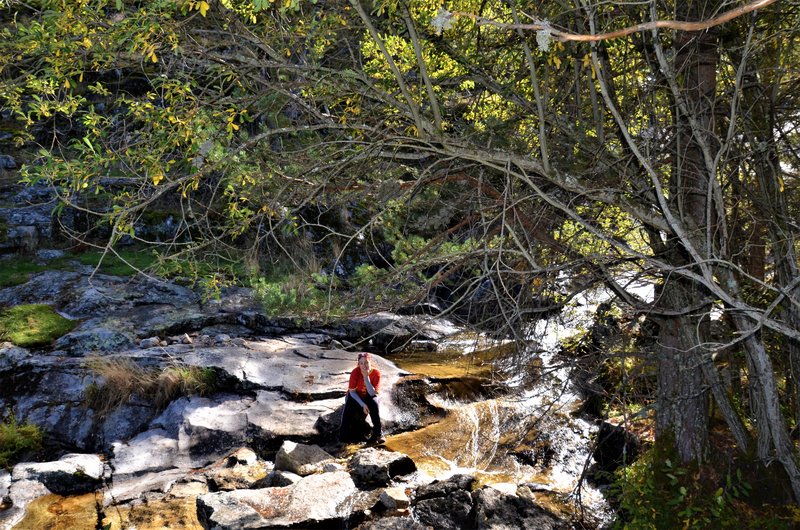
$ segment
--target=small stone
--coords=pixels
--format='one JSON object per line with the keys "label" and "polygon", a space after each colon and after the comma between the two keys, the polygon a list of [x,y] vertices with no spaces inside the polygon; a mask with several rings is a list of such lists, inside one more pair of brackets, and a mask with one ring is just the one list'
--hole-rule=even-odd
{"label": "small stone", "polygon": [[278,470],[272,470],[262,482],[260,482],[253,486],[254,488],[259,487],[283,487],[290,486],[299,482],[303,477],[291,472]]}
{"label": "small stone", "polygon": [[188,334],[184,334],[182,338],[181,337],[181,342],[184,344],[193,344],[193,340]]}
{"label": "small stone", "polygon": [[231,340],[232,344],[240,347],[244,347],[246,344],[246,340],[240,337],[236,337]]}
{"label": "small stone", "polygon": [[159,346],[164,347],[168,346],[170,343],[170,342],[166,340],[163,340],[159,341]]}
{"label": "small stone", "polygon": [[390,487],[392,488],[387,488],[381,493],[380,500],[381,504],[390,510],[402,509],[409,508],[410,500],[404,489],[400,487]]}
{"label": "small stone", "polygon": [[335,462],[331,462],[323,464],[322,471],[326,473],[331,472],[344,471],[347,469],[342,464]]}
{"label": "small stone", "polygon": [[155,347],[161,345],[161,340],[157,337],[150,337],[141,340],[139,344],[139,348],[146,349]]}
{"label": "small stone", "polygon": [[237,465],[253,465],[258,461],[258,457],[255,452],[248,448],[242,447],[229,455],[226,460],[226,467],[233,467]]}
{"label": "small stone", "polygon": [[227,343],[231,341],[231,337],[229,335],[225,334],[219,334],[214,337],[214,340],[218,343],[222,344],[223,343]]}

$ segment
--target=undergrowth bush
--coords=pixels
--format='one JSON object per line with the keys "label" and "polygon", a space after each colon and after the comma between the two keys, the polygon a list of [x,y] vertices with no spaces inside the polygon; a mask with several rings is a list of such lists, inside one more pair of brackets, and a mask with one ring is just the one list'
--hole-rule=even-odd
{"label": "undergrowth bush", "polygon": [[613,526],[617,529],[639,530],[728,528],[777,529],[796,528],[797,519],[790,507],[765,505],[757,499],[751,499],[752,487],[739,468],[723,475],[710,465],[687,467],[677,465],[675,461],[657,449],[651,449],[636,462],[615,472],[615,480],[610,490],[611,497],[616,501],[620,517]]}
{"label": "undergrowth bush", "polygon": [[0,468],[9,468],[15,464],[19,458],[30,452],[36,451],[41,447],[43,435],[39,427],[32,424],[18,424],[14,416],[11,416],[2,423],[0,423]]}

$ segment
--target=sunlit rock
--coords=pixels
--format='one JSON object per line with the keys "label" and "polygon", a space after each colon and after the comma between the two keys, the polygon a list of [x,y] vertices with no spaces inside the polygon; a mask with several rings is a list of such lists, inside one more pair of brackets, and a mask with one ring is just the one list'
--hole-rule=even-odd
{"label": "sunlit rock", "polygon": [[103,504],[107,506],[111,504],[119,504],[142,498],[152,492],[167,493],[178,483],[185,478],[187,473],[187,469],[172,468],[162,471],[145,473],[141,475],[117,478],[113,478],[111,485],[108,489],[104,490]]}
{"label": "sunlit rock", "polygon": [[391,510],[402,509],[409,508],[410,500],[404,488],[400,487],[391,487],[382,491],[380,498],[380,502],[386,509]]}
{"label": "sunlit rock", "polygon": [[260,481],[264,479],[273,468],[273,463],[261,461],[252,450],[242,447],[210,466],[204,473],[211,491],[225,491],[250,488]]}
{"label": "sunlit rock", "polygon": [[330,462],[335,458],[331,455],[316,445],[308,445],[286,440],[282,445],[275,457],[275,468],[279,470],[288,470],[301,476],[305,476],[322,471],[323,465]]}
{"label": "sunlit rock", "polygon": [[365,484],[382,485],[388,484],[393,477],[409,474],[416,470],[415,463],[405,454],[370,447],[357,451],[350,461],[350,470],[352,475],[357,482]]}
{"label": "sunlit rock", "polygon": [[355,485],[349,474],[342,472],[311,475],[289,487],[251,490],[237,490],[229,492],[211,493],[197,498],[198,518],[205,527],[221,530],[238,530],[289,527],[321,527],[325,525],[337,529],[350,514],[352,501],[357,492]]}
{"label": "sunlit rock", "polygon": [[260,487],[283,487],[290,486],[299,482],[303,477],[292,472],[273,469],[265,478],[265,479],[256,485]]}
{"label": "sunlit rock", "polygon": [[176,467],[178,462],[178,440],[162,429],[153,429],[140,434],[128,442],[118,442],[113,444],[115,478],[122,478],[126,476],[142,475],[149,472],[156,472]]}
{"label": "sunlit rock", "polygon": [[67,454],[57,461],[37,463],[22,463],[15,466],[11,477],[15,482],[28,480],[40,482],[52,492],[63,495],[81,493],[93,491],[99,487],[105,474],[104,464],[97,455],[89,454]]}

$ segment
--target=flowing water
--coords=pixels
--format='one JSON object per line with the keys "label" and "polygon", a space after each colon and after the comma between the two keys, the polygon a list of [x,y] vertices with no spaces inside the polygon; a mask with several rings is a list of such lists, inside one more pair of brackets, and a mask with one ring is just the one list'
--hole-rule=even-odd
{"label": "flowing water", "polygon": [[[421,481],[446,478],[457,473],[474,474],[481,483],[513,491],[516,485],[526,485],[532,490],[537,501],[563,515],[580,511],[596,524],[607,522],[611,516],[609,506],[600,491],[580,479],[591,462],[592,437],[596,429],[595,424],[579,415],[581,399],[571,382],[570,366],[561,362],[557,354],[561,341],[590,326],[598,303],[609,297],[608,293],[594,292],[576,300],[574,304],[558,317],[538,322],[531,332],[529,345],[516,352],[506,342],[492,347],[475,337],[457,340],[441,346],[440,351],[400,353],[391,359],[403,369],[427,376],[446,389],[429,396],[429,402],[447,411],[442,420],[422,428],[388,437],[387,448],[409,454],[418,465]],[[456,382],[477,381],[506,390],[500,396],[490,397],[469,391],[475,384],[462,384],[467,390],[459,393]]]}

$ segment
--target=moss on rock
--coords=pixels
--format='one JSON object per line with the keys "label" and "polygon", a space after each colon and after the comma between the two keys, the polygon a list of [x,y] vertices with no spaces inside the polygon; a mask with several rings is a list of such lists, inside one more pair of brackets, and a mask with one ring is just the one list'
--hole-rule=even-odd
{"label": "moss on rock", "polygon": [[61,316],[49,306],[40,304],[27,304],[11,307],[0,311],[0,340],[9,341],[20,347],[34,347],[48,345],[56,339],[72,330],[77,323]]}

